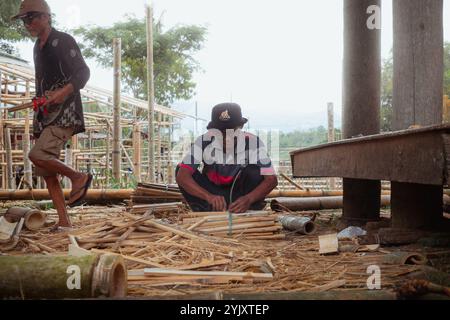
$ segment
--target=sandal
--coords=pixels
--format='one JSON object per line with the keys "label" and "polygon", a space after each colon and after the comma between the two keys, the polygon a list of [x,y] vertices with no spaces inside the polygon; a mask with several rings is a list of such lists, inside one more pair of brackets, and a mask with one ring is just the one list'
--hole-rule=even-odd
{"label": "sandal", "polygon": [[75,194],[81,192],[79,191],[83,191],[80,196],[76,199],[72,201],[71,202],[69,198],[69,202],[66,204],[70,207],[75,207],[81,204],[82,202],[82,201],[86,195],[89,188],[93,179],[93,176],[90,174],[88,174],[88,179],[84,186],[80,189],[77,190]]}

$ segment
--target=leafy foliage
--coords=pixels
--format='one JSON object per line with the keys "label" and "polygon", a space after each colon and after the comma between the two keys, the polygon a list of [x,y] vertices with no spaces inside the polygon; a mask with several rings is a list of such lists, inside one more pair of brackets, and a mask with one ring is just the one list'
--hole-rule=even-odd
{"label": "leafy foliage", "polygon": [[28,37],[26,31],[21,24],[20,20],[12,21],[11,18],[13,16],[19,11],[21,0],[2,0],[0,3],[0,51],[5,52],[11,54],[17,54],[16,50],[12,43],[20,41]]}
{"label": "leafy foliage", "polygon": [[[200,50],[205,40],[206,28],[193,25],[179,26],[163,31],[162,21],[157,21],[154,26],[154,63],[155,97],[156,102],[162,104],[169,104],[178,99],[188,99],[193,96],[195,85],[192,79],[195,71],[199,70],[199,63],[193,58],[193,54]],[[133,16],[126,16],[124,21],[115,23],[112,27],[89,26],[76,29],[75,34],[83,37],[84,42],[81,46],[85,57],[96,59],[98,63],[104,67],[110,67],[113,62],[112,44],[113,38],[121,38],[122,44],[122,76],[127,88],[131,91],[136,98],[147,99],[147,80],[146,67],[147,63],[146,28],[145,19],[138,19]]]}

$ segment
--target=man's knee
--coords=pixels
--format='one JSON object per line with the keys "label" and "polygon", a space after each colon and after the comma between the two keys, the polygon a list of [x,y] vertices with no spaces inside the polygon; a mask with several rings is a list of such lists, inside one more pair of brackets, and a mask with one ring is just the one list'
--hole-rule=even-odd
{"label": "man's knee", "polygon": [[37,153],[35,149],[31,149],[31,150],[28,155],[28,158],[34,163],[38,162],[39,160],[38,154]]}

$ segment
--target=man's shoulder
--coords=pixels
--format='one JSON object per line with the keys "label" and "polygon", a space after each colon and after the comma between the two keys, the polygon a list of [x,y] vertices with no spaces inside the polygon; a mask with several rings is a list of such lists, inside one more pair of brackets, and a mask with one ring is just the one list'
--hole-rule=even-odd
{"label": "man's shoulder", "polygon": [[70,34],[65,32],[54,29],[53,28],[54,37],[56,37],[62,40],[64,40],[75,41],[74,37]]}

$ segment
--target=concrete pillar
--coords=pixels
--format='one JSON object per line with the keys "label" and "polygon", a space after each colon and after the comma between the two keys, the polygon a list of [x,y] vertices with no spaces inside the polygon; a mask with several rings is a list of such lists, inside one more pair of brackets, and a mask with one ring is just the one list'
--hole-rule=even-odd
{"label": "concrete pillar", "polygon": [[[442,120],[443,74],[443,0],[393,0],[394,33],[394,45],[393,49],[394,59],[393,108],[393,126],[394,130],[408,129],[411,125],[419,125],[423,126],[440,124]],[[439,223],[442,218],[442,186],[432,186],[406,183],[392,182],[392,198],[391,202],[393,227],[404,228],[431,228]]]}
{"label": "concrete pillar", "polygon": [[[376,6],[380,9],[380,0],[344,0],[344,47],[343,80],[343,138],[346,139],[361,135],[372,135],[380,132],[381,42],[381,30],[376,28],[369,28],[368,23],[373,13],[368,13],[369,8]],[[343,224],[361,225],[368,221],[379,219],[381,185],[379,180],[364,180],[343,178],[344,197]]]}

